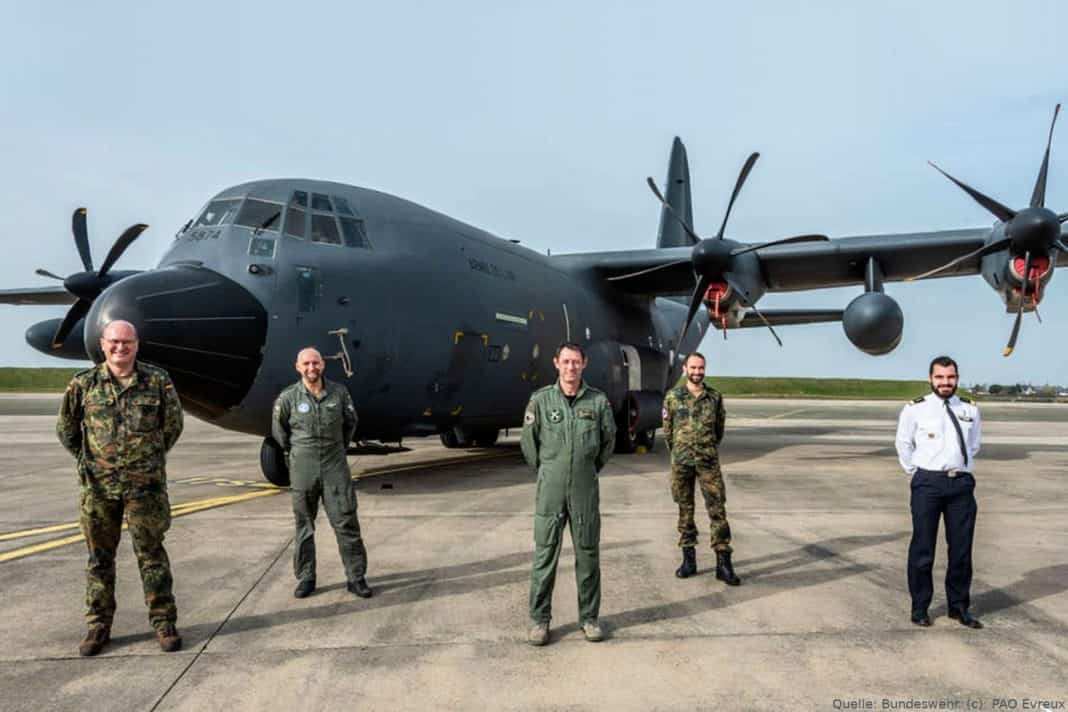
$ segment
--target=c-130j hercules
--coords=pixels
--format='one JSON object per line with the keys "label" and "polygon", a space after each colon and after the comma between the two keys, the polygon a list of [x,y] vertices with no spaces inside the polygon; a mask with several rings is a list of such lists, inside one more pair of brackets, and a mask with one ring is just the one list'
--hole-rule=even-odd
{"label": "c-130j hercules", "polygon": [[[336,183],[299,179],[256,181],[224,189],[181,229],[155,269],[112,272],[111,267],[147,225],[134,225],[120,236],[99,268],[94,268],[87,237],[85,209],[74,211],[73,236],[85,270],[64,278],[42,269],[39,274],[64,281],[62,287],[1,290],[0,302],[16,304],[73,304],[65,318],[42,321],[28,328],[26,341],[43,353],[64,358],[102,360],[98,342],[104,324],[116,319],[132,321],[140,335],[140,359],[168,369],[188,411],[223,428],[264,436],[260,463],[268,481],[288,485],[284,461],[268,432],[272,401],[293,378],[296,349],[313,344],[328,358],[327,376],[347,385],[360,413],[359,440],[395,441],[405,436],[438,434],[446,447],[492,446],[500,429],[519,425],[530,392],[555,380],[552,355],[563,340],[580,342],[590,355],[586,381],[606,392],[618,419],[620,451],[652,444],[665,391],[680,376],[681,356],[696,347],[706,330],[756,327],[777,325],[841,321],[849,341],[868,354],[888,354],[900,340],[904,316],[895,301],[883,292],[883,282],[981,273],[1016,316],[1006,355],[1014,348],[1024,311],[1035,311],[1056,264],[1068,264],[1068,248],[1060,228],[1068,217],[1045,208],[1046,175],[1057,107],[1029,207],[1015,211],[945,174],[998,219],[991,228],[839,238],[809,235],[752,245],[725,237],[730,210],[758,154],[752,154],[743,167],[716,236],[701,240],[693,229],[689,170],[683,143],[675,139],[664,193],[648,180],[663,205],[656,249],[547,256],[389,194]],[[757,310],[756,302],[767,292],[815,289],[858,284],[865,290],[842,310]]]}

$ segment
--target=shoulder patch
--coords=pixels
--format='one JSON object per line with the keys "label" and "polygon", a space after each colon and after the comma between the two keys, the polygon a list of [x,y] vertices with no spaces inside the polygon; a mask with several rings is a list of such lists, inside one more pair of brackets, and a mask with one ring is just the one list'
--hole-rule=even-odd
{"label": "shoulder patch", "polygon": [[524,425],[530,425],[534,423],[536,418],[535,412],[532,410],[526,410],[524,417]]}

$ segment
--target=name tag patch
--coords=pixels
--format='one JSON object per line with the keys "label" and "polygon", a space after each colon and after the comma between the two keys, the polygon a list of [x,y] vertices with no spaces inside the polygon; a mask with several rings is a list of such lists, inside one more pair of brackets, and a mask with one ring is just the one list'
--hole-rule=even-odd
{"label": "name tag patch", "polygon": [[589,409],[581,408],[576,410],[576,417],[580,419],[591,420],[595,419],[593,410]]}

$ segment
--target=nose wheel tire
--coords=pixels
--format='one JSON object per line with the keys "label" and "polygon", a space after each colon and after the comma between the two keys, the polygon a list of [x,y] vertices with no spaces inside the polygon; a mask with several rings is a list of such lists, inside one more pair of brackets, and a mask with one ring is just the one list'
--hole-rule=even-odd
{"label": "nose wheel tire", "polygon": [[290,475],[284,452],[279,444],[272,438],[265,438],[261,444],[260,459],[261,471],[268,482],[279,487],[288,487],[290,483]]}

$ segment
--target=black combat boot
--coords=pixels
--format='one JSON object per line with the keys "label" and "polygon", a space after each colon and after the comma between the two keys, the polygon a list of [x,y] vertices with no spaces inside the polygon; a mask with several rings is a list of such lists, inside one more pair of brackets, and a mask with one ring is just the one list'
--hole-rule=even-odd
{"label": "black combat boot", "polygon": [[739,578],[735,573],[731,561],[731,552],[716,552],[717,556],[717,562],[715,575],[717,579],[721,580],[731,586],[738,586],[741,582]]}
{"label": "black combat boot", "polygon": [[680,567],[676,570],[675,575],[679,578],[686,578],[693,575],[697,572],[696,556],[694,547],[691,546],[682,548],[683,558]]}
{"label": "black combat boot", "polygon": [[347,590],[359,597],[364,598],[370,598],[373,594],[372,590],[368,585],[364,577],[360,577],[358,580],[348,582],[347,586]]}

